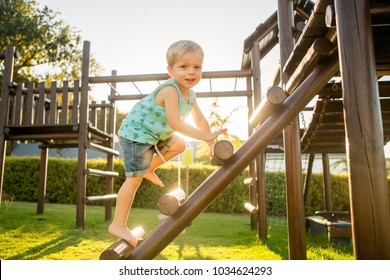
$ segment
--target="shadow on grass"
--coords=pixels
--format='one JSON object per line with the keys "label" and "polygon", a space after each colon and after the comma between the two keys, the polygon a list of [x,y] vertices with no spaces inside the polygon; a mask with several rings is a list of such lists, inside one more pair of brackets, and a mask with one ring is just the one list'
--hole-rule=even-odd
{"label": "shadow on grass", "polygon": [[[242,253],[244,251],[249,252],[251,248],[255,247],[261,250],[259,241],[258,241],[256,232],[250,230],[249,222],[241,215],[224,215],[213,213],[209,213],[206,215],[200,215],[193,223],[191,227],[185,229],[185,231],[174,239],[173,242],[158,255],[158,259],[167,259],[176,258],[182,260],[202,260],[225,259],[238,259],[239,255],[244,259],[251,257]],[[253,254],[252,250],[249,254]]]}
{"label": "shadow on grass", "polygon": [[268,249],[272,251],[276,254],[280,256],[282,260],[287,260],[289,259],[288,252],[288,242],[287,227],[285,226],[270,226],[268,230],[267,240],[262,241],[263,245],[265,245]]}
{"label": "shadow on grass", "polygon": [[66,235],[62,235],[58,237],[45,243],[43,243],[35,247],[29,249],[18,254],[8,257],[7,260],[33,260],[44,259],[47,255],[55,254],[66,249],[67,247],[71,246],[75,246],[81,242],[83,238],[79,237]]}
{"label": "shadow on grass", "polygon": [[[74,206],[69,206],[48,204],[44,215],[36,214],[35,204],[19,202],[9,209],[0,208],[0,222],[1,258],[7,260],[28,260],[51,259],[71,259],[80,257],[83,253],[83,249],[80,244],[85,241],[91,244],[102,241],[109,236],[106,229],[108,225],[101,220],[103,220],[100,209],[99,210],[99,215],[95,215],[86,222],[86,231],[75,229]],[[71,247],[75,247],[69,251],[75,251],[77,255],[73,255],[67,250]],[[91,255],[89,247],[87,248],[89,255]]]}
{"label": "shadow on grass", "polygon": [[[342,257],[348,259],[348,256],[353,256],[353,249],[351,243],[343,244],[330,244],[326,233],[322,234],[311,234],[310,232],[306,232],[306,247],[307,259],[311,259],[311,255],[316,255],[315,259],[319,259],[336,260]],[[262,243],[266,246],[272,251],[281,256],[282,260],[289,260],[289,255],[287,227],[282,227],[274,226],[269,228],[268,235],[268,239]]]}

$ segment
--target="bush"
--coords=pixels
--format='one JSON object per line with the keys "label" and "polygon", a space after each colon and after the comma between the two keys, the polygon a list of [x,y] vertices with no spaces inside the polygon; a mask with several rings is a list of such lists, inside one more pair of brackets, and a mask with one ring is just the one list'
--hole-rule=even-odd
{"label": "bush", "polygon": [[[349,196],[348,175],[346,174],[331,175],[331,199],[332,207],[333,211],[349,211],[350,207]],[[314,215],[316,211],[325,211],[325,204],[323,182],[323,174],[312,174],[312,176],[309,184],[308,197],[308,201],[306,205],[305,210],[306,215]]]}
{"label": "bush", "polygon": [[[39,182],[39,175],[40,157],[6,157],[4,177],[3,191],[10,195],[14,195],[17,201],[37,202]],[[76,204],[76,198],[77,159],[49,158],[47,179],[46,196],[45,201],[49,203]],[[175,164],[167,164],[156,170],[156,173],[164,183],[166,187],[162,190],[145,179],[137,192],[133,206],[141,208],[156,208],[158,200],[163,194],[174,189],[178,186],[178,166]],[[234,180],[212,204],[208,207],[207,211],[229,213],[244,213],[245,210],[243,206],[247,199],[248,195],[248,191],[243,185],[244,176],[240,176]],[[211,166],[201,166],[194,165],[189,167],[189,189],[190,193],[196,189],[217,167]],[[105,191],[105,178],[93,176],[88,176],[87,181],[87,196],[102,195]],[[114,193],[118,191],[125,179],[122,160],[116,160],[114,164],[114,168],[120,175],[114,179]],[[87,164],[89,168],[100,169],[104,170],[106,165],[106,161],[101,159],[88,160]],[[186,182],[186,167],[181,165],[181,183],[183,190]]]}
{"label": "bush", "polygon": [[[6,157],[3,188],[4,192],[20,201],[36,202],[38,190],[40,157]],[[52,203],[71,204],[76,204],[76,193],[77,159],[49,158],[48,167],[46,202]],[[165,193],[172,190],[178,186],[178,165],[169,163],[156,170],[157,174],[165,184],[166,188],[160,189],[145,179],[135,195],[134,207],[145,208],[156,208],[159,198]],[[206,211],[210,212],[233,213],[246,213],[244,203],[248,201],[249,193],[248,187],[244,186],[243,181],[248,175],[247,169],[232,182],[207,208]],[[269,215],[286,215],[286,203],[285,176],[284,172],[266,172],[266,179],[267,211]],[[331,175],[332,191],[332,203],[334,211],[349,211],[349,203],[348,176],[344,174]],[[324,210],[323,179],[322,174],[313,174],[311,178],[307,204],[305,209],[306,215],[312,215],[317,211]],[[189,193],[193,192],[210,174],[216,170],[216,166],[206,165],[192,165],[188,167],[189,180]],[[102,195],[105,191],[105,179],[101,177],[88,176],[87,183],[87,196]],[[125,179],[122,160],[116,160],[114,166],[119,175],[114,181],[114,193],[118,191]],[[88,168],[105,169],[106,161],[102,159],[88,160]],[[186,166],[181,166],[180,172],[181,178],[181,187],[185,189],[187,170]]]}

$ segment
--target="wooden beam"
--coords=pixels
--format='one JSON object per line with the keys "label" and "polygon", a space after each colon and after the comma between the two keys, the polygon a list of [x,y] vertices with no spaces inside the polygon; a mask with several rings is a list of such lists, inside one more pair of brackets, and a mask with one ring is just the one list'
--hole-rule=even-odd
{"label": "wooden beam", "polygon": [[[301,149],[299,129],[299,119],[297,115],[285,128],[283,132],[286,172],[286,185],[287,207],[289,254],[289,259],[306,259],[305,223],[303,195],[301,156]],[[293,7],[291,0],[278,0],[278,19],[279,35],[280,59],[281,69],[283,69],[294,48],[295,43],[293,31],[294,26]],[[290,78],[288,73],[281,71],[281,77],[282,85],[285,86]]]}
{"label": "wooden beam", "polygon": [[281,87],[274,86],[269,88],[266,94],[263,98],[261,102],[249,120],[249,123],[252,128],[255,128],[263,123],[272,113],[276,108],[284,102],[288,95]]}
{"label": "wooden beam", "polygon": [[325,38],[319,38],[314,41],[312,45],[307,52],[290,78],[286,85],[287,92],[292,92],[305,78],[311,72],[321,59],[327,56],[331,52],[333,48],[333,44],[329,40]]}
{"label": "wooden beam", "polygon": [[85,171],[87,168],[87,148],[86,148],[88,136],[88,123],[89,115],[88,117],[89,106],[88,102],[89,88],[89,83],[90,41],[84,41],[83,49],[82,68],[81,90],[80,99],[80,105],[79,128],[78,141],[79,145],[78,150],[77,182],[76,201],[76,227],[80,229],[84,229],[85,224],[86,210],[85,202],[84,200],[86,196],[86,175]]}
{"label": "wooden beam", "polygon": [[327,153],[323,153],[322,156],[323,176],[323,188],[324,192],[325,210],[328,211],[333,211],[332,206],[331,195],[332,191],[331,186],[331,177],[329,161],[329,156]]}
{"label": "wooden beam", "polygon": [[[89,83],[93,84],[98,83],[112,83],[131,82],[154,81],[163,80],[167,80],[169,77],[168,73],[159,73],[155,74],[147,74],[125,75],[107,76],[103,76],[89,77]],[[228,71],[211,71],[202,73],[202,79],[227,78],[243,78],[252,76],[251,70],[232,70]]]}
{"label": "wooden beam", "polygon": [[371,25],[369,1],[335,0],[337,34],[339,47],[340,67],[342,79],[346,132],[347,159],[349,174],[349,181],[354,253],[356,259],[390,259],[390,214],[384,155],[382,121],[380,113],[378,87],[375,66],[373,38]]}

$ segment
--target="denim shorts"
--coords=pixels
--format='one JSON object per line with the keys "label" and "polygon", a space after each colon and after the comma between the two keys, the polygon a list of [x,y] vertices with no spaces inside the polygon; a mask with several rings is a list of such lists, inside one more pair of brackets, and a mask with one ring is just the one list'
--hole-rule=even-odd
{"label": "denim shorts", "polygon": [[123,151],[124,163],[124,168],[126,177],[134,177],[143,176],[148,170],[150,166],[154,154],[157,153],[161,156],[180,138],[175,135],[173,135],[166,140],[158,142],[156,145],[147,144],[143,143],[135,142],[119,136],[119,140],[120,146]]}

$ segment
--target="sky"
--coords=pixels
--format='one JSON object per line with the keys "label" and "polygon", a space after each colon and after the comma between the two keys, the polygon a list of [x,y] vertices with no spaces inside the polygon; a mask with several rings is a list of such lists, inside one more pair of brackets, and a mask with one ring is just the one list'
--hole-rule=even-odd
{"label": "sky", "polygon": [[[198,42],[204,50],[205,54],[203,71],[215,71],[240,70],[243,53],[244,40],[252,34],[256,28],[275,12],[277,8],[277,1],[242,0],[238,1],[214,0],[181,1],[175,0],[144,0],[140,1],[122,0],[101,1],[93,0],[36,0],[41,5],[46,5],[51,9],[60,13],[59,17],[79,32],[83,40],[91,41],[91,53],[103,68],[103,72],[99,76],[111,75],[111,70],[117,70],[119,75],[138,74],[167,73],[166,66],[165,53],[170,44],[180,39],[189,39]],[[228,126],[229,131],[243,139],[247,139],[247,127],[242,125],[242,118],[247,118],[247,111],[246,98],[220,98],[219,103],[221,109],[220,114],[223,118],[233,110],[237,109],[229,118],[230,122]],[[265,58],[271,61],[269,65],[264,65],[263,77],[267,76],[269,81],[274,77],[278,62],[278,58],[273,58],[271,54]],[[95,99],[104,99],[110,91],[107,85],[95,86],[96,95]],[[202,99],[197,100],[205,116],[209,116],[212,99]],[[212,84],[213,90],[218,90],[218,85],[223,90],[233,90],[235,81],[220,81],[220,84]],[[138,94],[137,90],[128,85],[122,88],[118,85],[119,94]],[[125,111],[129,109],[128,103],[121,102],[118,106],[120,111]],[[137,87],[144,93],[148,93],[156,86],[143,88],[138,83]],[[236,89],[240,91],[240,85],[245,86],[245,79],[240,79]],[[209,91],[209,88],[202,88],[200,84],[194,91]],[[264,82],[264,89],[269,82]],[[104,95],[103,98],[96,97]]]}
{"label": "sky", "polygon": [[[118,75],[166,73],[165,53],[170,44],[180,39],[189,39],[198,42],[204,50],[205,54],[203,71],[216,71],[237,70],[241,68],[244,40],[250,36],[258,26],[270,17],[277,9],[277,0],[264,1],[256,0],[242,0],[238,1],[212,0],[183,1],[175,0],[112,0],[108,1],[88,0],[36,0],[41,5],[46,5],[51,9],[60,13],[59,17],[79,32],[83,40],[91,41],[91,52],[103,69],[101,76],[111,75],[111,70],[118,70]],[[243,120],[247,121],[247,111],[246,98],[219,98],[219,114],[223,117],[229,116],[228,132],[238,136],[243,139],[248,139],[247,125],[243,125]],[[279,60],[279,49],[278,44],[260,63],[261,70],[262,92],[266,91],[276,72]],[[137,89],[128,85],[124,86],[118,85],[119,94],[138,94],[138,88],[147,95],[156,85],[147,85],[137,84]],[[96,100],[106,99],[109,92],[108,85],[94,86],[94,96]],[[233,90],[235,82],[222,80],[219,84],[212,84],[213,90]],[[201,98],[198,102],[205,116],[209,116],[212,99]],[[125,112],[131,108],[131,102],[122,102],[117,105],[119,110]],[[194,91],[209,91],[209,88],[203,88],[203,82]],[[245,79],[240,79],[236,90],[240,90],[240,83],[245,86]],[[390,147],[389,143],[386,148],[386,155],[390,157]],[[310,115],[305,120],[307,124],[310,120]]]}

